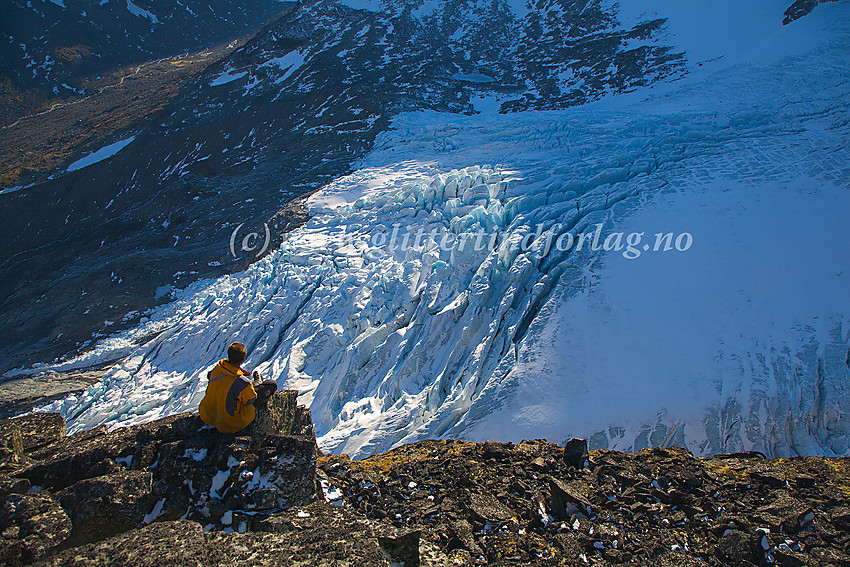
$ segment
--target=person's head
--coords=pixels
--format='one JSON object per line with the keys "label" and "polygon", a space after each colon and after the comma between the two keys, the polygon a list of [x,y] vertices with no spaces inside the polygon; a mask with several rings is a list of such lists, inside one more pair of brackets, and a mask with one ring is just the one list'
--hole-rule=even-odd
{"label": "person's head", "polygon": [[235,342],[230,344],[227,350],[228,358],[228,362],[236,366],[240,366],[246,358],[247,352],[245,345],[240,342]]}

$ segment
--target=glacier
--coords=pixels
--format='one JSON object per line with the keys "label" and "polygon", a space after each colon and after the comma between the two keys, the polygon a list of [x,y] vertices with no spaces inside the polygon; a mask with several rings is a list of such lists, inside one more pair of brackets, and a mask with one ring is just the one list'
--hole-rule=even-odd
{"label": "glacier", "polygon": [[[839,4],[817,13],[804,25],[828,28],[816,45],[804,44],[749,63],[731,58],[682,80],[569,110],[462,116],[427,111],[401,114],[354,172],[327,185],[309,199],[311,221],[287,235],[281,247],[241,273],[199,282],[179,292],[174,302],[149,313],[138,328],[116,334],[75,359],[20,372],[69,369],[120,358],[99,383],[79,394],[38,409],[63,413],[70,432],[102,425],[122,427],[197,408],[206,386],[206,373],[234,339],[248,345],[246,368],[256,368],[285,388],[296,388],[311,409],[321,450],[361,457],[424,438],[515,441],[542,437],[561,443],[574,436],[588,437],[592,447],[637,451],[648,446],[685,445],[697,455],[755,449],[769,455],[850,455],[850,223],[850,138],[847,7]],[[614,237],[643,233],[629,259]],[[689,236],[656,251],[657,233]],[[576,244],[567,249],[552,244],[567,233]],[[588,238],[579,250],[581,235],[601,233],[596,245]]]}

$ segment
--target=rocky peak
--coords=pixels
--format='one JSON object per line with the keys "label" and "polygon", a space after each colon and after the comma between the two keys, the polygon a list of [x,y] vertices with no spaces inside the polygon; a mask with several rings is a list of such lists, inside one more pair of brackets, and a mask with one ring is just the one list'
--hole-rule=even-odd
{"label": "rocky peak", "polygon": [[586,440],[574,439],[563,447],[540,439],[521,443],[424,441],[359,461],[318,454],[309,410],[296,404],[297,391],[277,392],[244,434],[225,435],[203,425],[195,414],[183,414],[109,432],[101,429],[65,436],[64,421],[56,414],[35,414],[0,422],[0,560],[5,565],[220,565],[225,564],[361,566],[478,565],[848,565],[850,480],[844,459],[806,458],[767,460],[757,453],[738,453],[699,459],[681,448],[653,449],[631,454],[605,450],[588,452]]}

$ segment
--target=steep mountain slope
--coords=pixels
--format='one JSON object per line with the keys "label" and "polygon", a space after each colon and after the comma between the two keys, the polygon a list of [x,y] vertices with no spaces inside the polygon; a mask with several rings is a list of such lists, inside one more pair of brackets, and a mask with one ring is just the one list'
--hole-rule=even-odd
{"label": "steep mountain slope", "polygon": [[121,143],[79,158],[89,166],[69,171],[45,183],[0,195],[5,211],[16,211],[0,229],[6,248],[0,264],[0,345],[13,354],[0,365],[1,370],[64,354],[111,330],[136,323],[141,312],[167,299],[168,289],[240,269],[257,258],[253,253],[230,253],[233,231],[270,233],[270,250],[279,245],[282,232],[301,218],[292,201],[348,172],[399,112],[425,109],[458,113],[564,108],[683,74],[683,54],[664,44],[662,18],[640,18],[625,28],[618,23],[616,9],[599,2],[549,1],[516,14],[508,3],[452,1],[435,5],[388,3],[380,13],[326,1],[301,3],[181,92],[152,125],[114,141]]}
{"label": "steep mountain slope", "polygon": [[176,54],[237,36],[288,9],[288,5],[274,0],[248,0],[237,5],[223,0],[175,2],[116,0],[93,1],[77,0],[9,0],[0,6],[0,125],[6,125],[48,101],[53,102],[85,92],[87,80],[116,68]]}
{"label": "steep mountain slope", "polygon": [[[767,8],[743,14],[735,6],[714,19],[729,26],[715,31],[730,42],[712,47],[696,36],[675,36],[672,41],[702,49],[708,68],[653,95],[646,90],[569,110],[462,116],[430,111],[401,114],[351,175],[338,177],[310,199],[311,221],[287,235],[280,248],[239,274],[192,285],[176,302],[153,313],[149,323],[104,342],[87,355],[58,368],[84,366],[109,357],[127,355],[97,386],[51,407],[67,417],[70,429],[138,423],[196,406],[205,389],[204,372],[232,339],[249,345],[248,367],[257,367],[284,386],[299,389],[310,406],[322,449],[362,456],[422,438],[502,439],[590,437],[594,446],[631,450],[674,443],[702,453],[755,449],[770,455],[846,454],[850,448],[848,409],[850,377],[848,227],[850,58],[847,4],[838,2],[784,28]],[[235,63],[211,79],[249,86],[254,79]],[[693,29],[693,19],[670,19],[670,29]],[[770,32],[741,38],[732,32],[741,26]],[[138,348],[133,341],[161,333]]]}

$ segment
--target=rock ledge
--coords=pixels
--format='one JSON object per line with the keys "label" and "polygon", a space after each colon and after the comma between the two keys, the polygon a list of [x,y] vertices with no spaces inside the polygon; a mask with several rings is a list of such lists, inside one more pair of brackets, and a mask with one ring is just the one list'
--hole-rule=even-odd
{"label": "rock ledge", "polygon": [[66,437],[64,420],[54,414],[37,414],[0,422],[0,564],[12,567],[31,564],[59,566],[151,566],[284,565],[288,566],[551,565],[850,565],[850,479],[846,459],[806,458],[768,460],[753,452],[699,459],[680,448],[646,450],[636,454],[587,450],[583,440],[573,440],[563,447],[541,440],[518,443],[423,441],[360,461],[318,454],[309,410],[296,404],[297,391],[278,392],[244,435],[224,435],[203,425],[195,415],[184,414],[110,432],[98,429]]}

